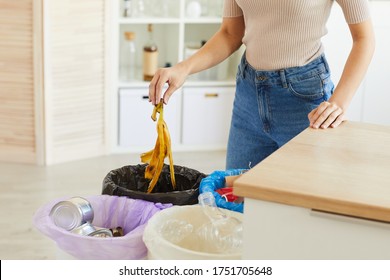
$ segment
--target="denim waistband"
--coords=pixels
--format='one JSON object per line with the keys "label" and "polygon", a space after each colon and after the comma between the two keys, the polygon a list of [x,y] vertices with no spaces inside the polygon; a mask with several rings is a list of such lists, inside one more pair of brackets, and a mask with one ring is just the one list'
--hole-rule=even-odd
{"label": "denim waistband", "polygon": [[239,68],[241,74],[245,79],[249,79],[261,84],[266,85],[271,85],[280,84],[286,87],[289,82],[297,82],[306,79],[315,75],[323,75],[329,76],[330,72],[328,63],[324,54],[322,54],[318,57],[304,66],[290,67],[282,69],[269,71],[265,70],[256,70],[247,62],[245,52],[242,57],[241,62]]}

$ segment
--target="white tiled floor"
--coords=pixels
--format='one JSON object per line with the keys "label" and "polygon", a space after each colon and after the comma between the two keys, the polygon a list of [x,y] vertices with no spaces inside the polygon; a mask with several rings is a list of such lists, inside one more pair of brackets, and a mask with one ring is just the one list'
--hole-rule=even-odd
{"label": "white tiled floor", "polygon": [[[109,171],[127,165],[139,164],[139,154],[121,154],[101,157],[44,167],[31,165],[0,163],[0,259],[32,260],[37,259],[56,259],[58,250],[54,242],[36,230],[32,222],[32,218],[36,210],[43,205],[58,198],[69,196],[81,196],[96,195],[101,193],[103,179]],[[215,152],[180,152],[173,155],[175,165],[185,166],[208,174],[215,170],[224,170],[225,162],[225,152],[220,150]]]}

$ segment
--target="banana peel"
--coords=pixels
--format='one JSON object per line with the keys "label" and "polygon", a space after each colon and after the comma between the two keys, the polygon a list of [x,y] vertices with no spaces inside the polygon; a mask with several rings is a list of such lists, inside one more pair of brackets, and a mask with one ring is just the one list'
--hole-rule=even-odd
{"label": "banana peel", "polygon": [[[147,152],[141,154],[140,158],[142,163],[146,163],[148,164],[145,170],[145,178],[151,180],[147,189],[147,193],[151,193],[155,186],[162,171],[164,165],[164,161],[167,156],[169,158],[170,174],[172,185],[175,190],[176,188],[176,184],[175,180],[173,160],[171,146],[171,140],[167,125],[163,117],[163,101],[162,101],[154,107],[151,117],[153,121],[157,121],[157,135],[158,134],[156,142],[154,149]],[[159,114],[158,121],[157,118],[157,112]]]}

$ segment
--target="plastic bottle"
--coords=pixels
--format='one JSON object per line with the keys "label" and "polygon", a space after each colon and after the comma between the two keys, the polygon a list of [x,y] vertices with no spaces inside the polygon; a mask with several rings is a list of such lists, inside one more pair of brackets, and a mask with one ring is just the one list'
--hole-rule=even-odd
{"label": "plastic bottle", "polygon": [[136,74],[135,75],[136,69],[136,56],[135,37],[135,33],[133,32],[126,32],[124,33],[125,39],[125,41],[122,47],[120,74],[120,79],[126,81],[130,81],[135,80]]}
{"label": "plastic bottle", "polygon": [[143,77],[144,81],[151,81],[158,68],[158,49],[157,45],[154,41],[153,36],[153,26],[152,24],[148,24],[148,28],[149,38],[148,42],[144,45],[143,52]]}
{"label": "plastic bottle", "polygon": [[[210,221],[198,229],[197,233],[199,237],[204,244],[203,247],[207,247],[208,252],[213,253],[234,253],[242,250],[242,236],[243,232],[242,223],[237,218],[228,216],[217,207],[214,196],[211,192],[200,193],[198,199],[199,203],[202,207],[203,211],[209,219]],[[206,248],[202,248],[203,252]]]}
{"label": "plastic bottle", "polygon": [[160,230],[159,228],[159,233],[162,237],[171,242],[174,244],[178,245],[193,232],[193,225],[183,220],[173,219],[168,219],[162,224]]}

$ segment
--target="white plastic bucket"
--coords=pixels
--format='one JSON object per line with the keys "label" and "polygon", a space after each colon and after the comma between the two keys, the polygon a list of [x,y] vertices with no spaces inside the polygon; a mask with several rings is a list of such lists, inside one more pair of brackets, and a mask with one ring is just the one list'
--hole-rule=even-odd
{"label": "white plastic bucket", "polygon": [[[148,222],[143,235],[143,240],[148,250],[147,259],[174,260],[182,259],[186,260],[223,259],[241,259],[241,253],[223,254],[201,252],[188,249],[177,245],[164,238],[159,232],[159,230],[166,221],[173,220],[180,220],[192,224],[195,230],[210,220],[208,218],[203,211],[202,206],[198,205],[189,205],[185,206],[174,206],[168,209],[163,210],[153,216]],[[221,209],[226,215],[234,217],[242,221],[243,214],[229,210]],[[190,237],[186,238],[185,242],[195,242],[195,240]]]}

